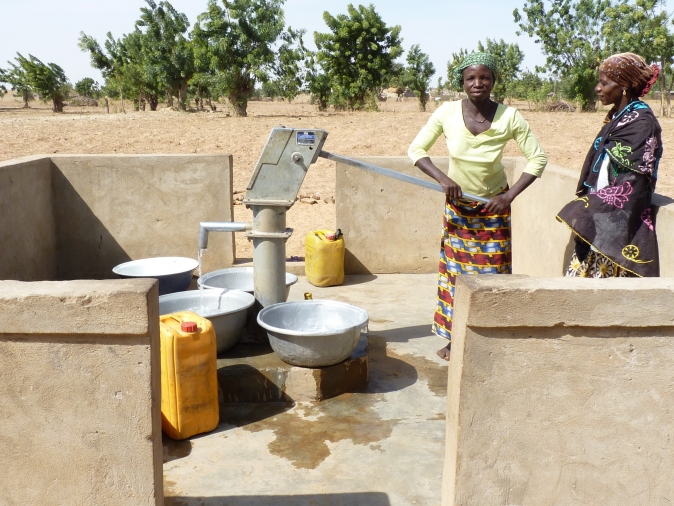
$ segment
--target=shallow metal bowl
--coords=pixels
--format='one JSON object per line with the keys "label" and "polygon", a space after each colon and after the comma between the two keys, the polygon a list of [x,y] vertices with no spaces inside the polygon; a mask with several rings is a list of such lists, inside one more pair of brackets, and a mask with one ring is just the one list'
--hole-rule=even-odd
{"label": "shallow metal bowl", "polygon": [[198,261],[194,259],[183,257],[157,257],[155,258],[148,258],[131,261],[117,265],[111,270],[116,274],[122,278],[153,278],[158,279],[159,285],[159,295],[164,295],[187,290],[191,284],[193,271],[198,267]]}
{"label": "shallow metal bowl", "polygon": [[339,363],[348,358],[355,348],[359,340],[361,331],[368,323],[368,313],[361,308],[340,302],[328,300],[306,300],[281,303],[268,306],[258,313],[257,321],[267,331],[272,348],[281,359],[289,364],[307,367],[323,367]]}
{"label": "shallow metal bowl", "polygon": [[[215,271],[202,275],[198,280],[198,285],[203,288],[223,288],[241,290],[254,295],[254,274],[253,267],[235,267]],[[286,300],[289,294],[291,285],[295,284],[298,280],[298,276],[286,272]]]}
{"label": "shallow metal bowl", "polygon": [[211,290],[194,290],[170,294],[159,297],[159,309],[161,315],[184,311],[191,311],[211,321],[215,330],[218,353],[222,353],[233,346],[241,338],[247,319],[248,310],[255,301],[254,297],[248,293],[236,290],[229,290],[213,289]]}

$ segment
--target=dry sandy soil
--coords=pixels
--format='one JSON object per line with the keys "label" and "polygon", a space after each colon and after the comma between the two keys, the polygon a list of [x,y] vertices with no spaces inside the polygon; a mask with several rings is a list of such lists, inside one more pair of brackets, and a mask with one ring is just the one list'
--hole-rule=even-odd
{"label": "dry sandy soil", "polygon": [[[108,115],[103,108],[67,108],[64,114],[54,115],[47,105],[32,103],[30,109],[21,109],[21,102],[7,94],[0,103],[0,161],[34,154],[69,153],[99,154],[110,153],[138,154],[157,153],[179,153],[234,154],[234,190],[243,190],[272,127],[281,125],[305,128],[323,128],[329,132],[325,150],[348,156],[368,155],[405,156],[408,146],[430,115],[434,105],[430,105],[428,112],[418,112],[415,100],[381,103],[380,112],[358,113],[319,113],[315,107],[301,100],[290,104],[282,102],[250,102],[246,119],[228,115],[226,105],[219,105],[216,113],[180,113],[167,109],[151,112],[112,113],[122,108],[116,104]],[[602,125],[603,113],[530,112],[524,104],[520,109],[541,142],[551,163],[576,170],[580,169],[589,145]],[[304,256],[303,240],[307,232],[319,228],[335,228],[335,207],[330,200],[313,205],[298,203],[288,213],[288,225],[296,230],[288,242],[287,255]],[[329,199],[335,195],[334,163],[321,159],[308,173],[300,194],[318,194]],[[674,144],[674,119],[661,118],[665,151],[660,170],[659,193],[674,197],[674,149],[666,149]],[[252,256],[251,244],[237,233],[237,258],[248,258]],[[249,211],[239,205],[234,208],[236,221],[248,221],[251,217]],[[429,154],[440,156],[446,154],[446,145],[440,139]],[[520,156],[517,145],[512,141],[506,148],[505,156]]]}

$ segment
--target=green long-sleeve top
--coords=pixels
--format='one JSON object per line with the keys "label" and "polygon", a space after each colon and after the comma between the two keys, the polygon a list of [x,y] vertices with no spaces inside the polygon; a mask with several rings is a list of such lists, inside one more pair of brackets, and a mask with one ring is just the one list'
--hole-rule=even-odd
{"label": "green long-sleeve top", "polygon": [[467,129],[464,122],[461,101],[445,102],[435,111],[409,147],[408,154],[415,164],[419,159],[429,156],[428,152],[441,134],[445,135],[449,152],[449,167],[447,175],[461,187],[462,191],[484,197],[491,197],[501,192],[508,185],[504,167],[501,162],[505,145],[513,138],[528,161],[524,172],[540,177],[547,163],[547,157],[523,116],[515,109],[499,104],[491,127],[486,131],[476,136]]}

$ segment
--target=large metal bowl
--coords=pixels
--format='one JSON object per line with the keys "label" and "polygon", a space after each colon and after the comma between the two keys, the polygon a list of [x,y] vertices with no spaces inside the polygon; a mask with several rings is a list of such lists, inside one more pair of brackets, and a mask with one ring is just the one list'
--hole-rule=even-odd
{"label": "large metal bowl", "polygon": [[148,258],[131,261],[118,265],[111,270],[122,278],[153,278],[158,279],[159,285],[159,296],[187,290],[191,284],[193,271],[198,267],[198,261],[194,259],[183,257],[157,257],[155,258]]}
{"label": "large metal bowl", "polygon": [[355,348],[359,340],[361,331],[368,323],[368,313],[361,308],[340,302],[327,300],[306,300],[281,303],[268,306],[258,313],[257,321],[267,332],[272,348],[281,359],[289,364],[306,367],[323,367],[339,363],[348,358]]}
{"label": "large metal bowl", "polygon": [[[241,290],[254,295],[254,274],[253,267],[235,267],[215,271],[202,275],[198,280],[198,285],[203,288],[223,288]],[[291,285],[295,284],[298,280],[298,276],[286,272],[286,300],[289,294]]]}
{"label": "large metal bowl", "polygon": [[211,321],[216,334],[217,352],[221,353],[232,347],[241,337],[246,324],[248,308],[252,306],[255,301],[254,297],[248,293],[236,290],[226,291],[219,289],[211,290],[194,290],[170,294],[159,297],[159,309],[161,315],[184,311],[191,311]]}

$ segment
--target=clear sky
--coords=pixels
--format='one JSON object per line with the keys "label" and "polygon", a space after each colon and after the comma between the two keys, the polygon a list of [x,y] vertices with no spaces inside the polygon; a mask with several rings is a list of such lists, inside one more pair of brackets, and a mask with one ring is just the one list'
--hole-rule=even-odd
{"label": "clear sky", "polygon": [[[7,60],[13,59],[17,51],[25,56],[32,54],[45,62],[53,62],[61,65],[73,83],[84,77],[93,77],[102,83],[101,74],[90,66],[88,55],[80,51],[77,45],[81,30],[102,43],[109,30],[116,38],[133,30],[141,6],[145,5],[144,0],[29,0],[28,5],[20,1],[3,0],[0,12],[0,67],[7,68]],[[475,49],[478,41],[488,38],[517,42],[526,56],[522,67],[531,69],[546,62],[538,46],[527,35],[517,36],[512,11],[523,6],[525,0],[482,0],[423,2],[412,0],[379,0],[360,2],[366,5],[372,3],[387,25],[401,25],[404,49],[416,43],[429,55],[436,69],[434,83],[439,75],[446,79],[446,65],[452,54],[462,48]],[[327,32],[322,16],[326,10],[333,15],[345,13],[348,3],[359,4],[354,1],[333,0],[322,2],[314,0],[287,0],[284,6],[286,23],[296,29],[303,28],[307,30],[306,43],[313,49],[313,31]],[[204,9],[208,0],[171,0],[172,4],[177,10],[186,14],[192,24]]]}

